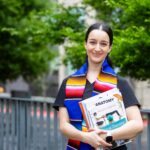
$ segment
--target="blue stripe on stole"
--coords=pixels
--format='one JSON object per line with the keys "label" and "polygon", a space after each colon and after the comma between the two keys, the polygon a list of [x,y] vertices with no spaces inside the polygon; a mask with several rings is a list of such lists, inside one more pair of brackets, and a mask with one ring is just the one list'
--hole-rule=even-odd
{"label": "blue stripe on stole", "polygon": [[77,129],[82,131],[82,128],[81,121],[71,121],[71,124]]}
{"label": "blue stripe on stole", "polygon": [[82,113],[78,103],[82,100],[80,99],[74,99],[76,100],[72,99],[68,99],[64,101],[64,104],[67,108],[70,120],[76,121],[80,121],[81,123],[82,119]]}
{"label": "blue stripe on stole", "polygon": [[92,97],[97,95],[101,92],[92,91]]}
{"label": "blue stripe on stole", "polygon": [[88,63],[86,63],[82,65],[79,70],[78,70],[72,75],[75,76],[85,76],[86,73],[88,68]]}
{"label": "blue stripe on stole", "polygon": [[80,149],[78,150],[96,150],[88,144],[84,143],[81,142],[80,145]]}

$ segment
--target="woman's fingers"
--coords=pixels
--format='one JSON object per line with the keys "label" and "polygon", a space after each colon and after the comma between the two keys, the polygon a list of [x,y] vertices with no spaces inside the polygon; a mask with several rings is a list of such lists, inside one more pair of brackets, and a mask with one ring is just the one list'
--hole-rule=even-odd
{"label": "woman's fingers", "polygon": [[95,129],[91,128],[87,131],[90,132],[95,131]]}
{"label": "woman's fingers", "polygon": [[87,131],[89,132],[96,131],[97,134],[106,134],[108,132],[103,130],[91,128]]}
{"label": "woman's fingers", "polygon": [[111,144],[106,142],[105,140],[106,139],[101,137],[106,137],[107,131],[105,131],[103,130],[90,128],[88,131],[89,132],[89,136],[88,140],[89,144],[95,148],[97,148],[101,146],[102,147],[110,147],[113,145]]}
{"label": "woman's fingers", "polygon": [[96,131],[98,135],[103,134],[107,134],[107,131],[101,130],[96,130]]}
{"label": "woman's fingers", "polygon": [[101,146],[106,147],[112,147],[112,144],[108,143],[104,140],[101,138],[100,143]]}
{"label": "woman's fingers", "polygon": [[113,145],[111,144],[106,142],[105,140],[106,139],[101,137],[106,137],[107,131],[101,130],[96,130],[95,132],[97,136],[97,142],[98,140],[97,146],[100,147],[98,146],[106,147],[110,147]]}

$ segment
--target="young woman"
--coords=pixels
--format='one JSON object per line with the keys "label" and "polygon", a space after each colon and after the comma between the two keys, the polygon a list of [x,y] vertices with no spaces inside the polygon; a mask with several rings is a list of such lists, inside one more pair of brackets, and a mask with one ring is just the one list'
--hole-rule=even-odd
{"label": "young woman", "polygon": [[[121,127],[116,129],[112,134],[113,140],[124,139],[131,139],[135,137],[139,133],[143,130],[143,124],[139,109],[139,104],[129,85],[125,79],[121,77],[116,75],[108,60],[108,55],[111,51],[113,40],[113,34],[111,28],[107,24],[103,23],[95,23],[89,27],[86,33],[85,40],[85,47],[87,55],[87,60],[83,66],[73,74],[68,77],[63,81],[57,96],[54,106],[59,112],[60,117],[59,124],[60,130],[64,135],[68,137],[68,143],[66,149],[69,150],[93,150],[101,146],[104,148],[111,148],[112,144],[106,142],[107,132],[99,129],[92,129],[88,130],[83,123],[83,117],[81,111],[79,107],[78,102],[82,100],[103,92],[104,92],[113,88],[118,87],[122,94],[128,120],[126,124]],[[114,149],[115,150],[125,150],[128,148],[124,145]]]}

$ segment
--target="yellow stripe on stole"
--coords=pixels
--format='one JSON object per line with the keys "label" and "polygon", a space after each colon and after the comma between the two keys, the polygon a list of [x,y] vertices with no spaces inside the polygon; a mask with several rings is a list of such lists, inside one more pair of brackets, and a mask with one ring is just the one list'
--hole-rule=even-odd
{"label": "yellow stripe on stole", "polygon": [[67,84],[68,86],[72,85],[76,86],[77,85],[82,86],[86,84],[86,77],[85,76],[83,77],[72,77],[68,79]]}
{"label": "yellow stripe on stole", "polygon": [[82,127],[82,131],[84,132],[88,132],[88,128],[83,126]]}
{"label": "yellow stripe on stole", "polygon": [[111,75],[102,73],[98,76],[98,80],[100,80],[100,81],[113,84],[117,84],[117,80],[116,76]]}

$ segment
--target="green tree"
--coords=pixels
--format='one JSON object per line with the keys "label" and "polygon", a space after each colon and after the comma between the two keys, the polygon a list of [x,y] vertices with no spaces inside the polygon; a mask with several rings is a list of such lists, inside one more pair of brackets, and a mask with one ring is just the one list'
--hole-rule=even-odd
{"label": "green tree", "polygon": [[0,81],[5,81],[8,79],[14,79],[21,75],[27,80],[30,80],[39,76],[48,71],[50,62],[56,55],[56,49],[55,45],[58,45],[63,43],[67,40],[68,34],[72,34],[80,32],[84,27],[83,19],[79,17],[83,15],[82,9],[73,7],[65,8],[55,2],[47,0],[42,1],[40,0],[32,0],[28,1],[22,0],[23,1],[15,0],[8,1],[6,0],[0,0],[1,5],[0,6],[0,21],[1,19],[0,28],[0,73],[1,71]]}
{"label": "green tree", "polygon": [[[150,58],[149,60],[150,54],[149,52],[150,46],[150,1],[148,0],[121,0],[117,1],[113,0],[102,0],[98,1],[88,0],[84,0],[84,4],[86,5],[90,5],[91,6],[96,10],[97,14],[96,18],[99,20],[108,22],[112,27],[114,32],[114,42],[113,49],[111,55],[111,56],[114,66],[119,68],[119,72],[121,75],[128,76],[141,80],[150,79]],[[69,59],[70,61],[73,65],[73,67],[78,67],[81,65],[79,60],[83,60],[84,57],[85,59],[85,54],[83,49],[83,45],[82,47],[80,41],[78,45],[75,41],[70,49],[69,49],[67,53],[71,54]],[[81,54],[74,54],[75,50]],[[74,65],[78,63],[78,66]],[[81,37],[80,39],[84,41]],[[77,49],[73,49],[76,48],[77,46]]]}
{"label": "green tree", "polygon": [[[14,79],[21,75],[26,78],[26,79],[30,77],[34,77],[38,74],[40,74],[44,71],[46,71],[47,65],[48,64],[47,60],[50,60],[51,56],[51,52],[47,49],[47,45],[45,45],[46,43],[42,41],[40,41],[36,35],[35,31],[29,31],[30,29],[33,25],[31,22],[29,17],[32,16],[31,12],[35,12],[35,13],[42,10],[42,9],[46,8],[46,4],[34,0],[28,1],[22,0],[24,1],[12,0],[13,1],[0,0],[1,5],[0,6],[0,21],[1,19],[0,28],[0,70],[1,74],[0,79],[1,81],[5,81],[7,79]],[[34,22],[35,27],[37,23],[38,22]],[[30,40],[33,39],[35,40]]]}
{"label": "green tree", "polygon": [[149,79],[150,77],[150,60],[146,58],[150,58],[150,54],[148,51],[150,47],[150,13],[150,1],[146,0],[127,0],[125,1],[121,0],[117,1],[113,0],[98,1],[84,0],[85,2],[86,3],[92,5],[92,7],[96,9],[98,15],[96,16],[101,20],[103,20],[110,23],[112,26],[114,30],[114,43],[113,50],[111,56],[112,59],[115,65],[115,66],[119,67],[119,70],[120,74],[130,76],[137,79]]}

